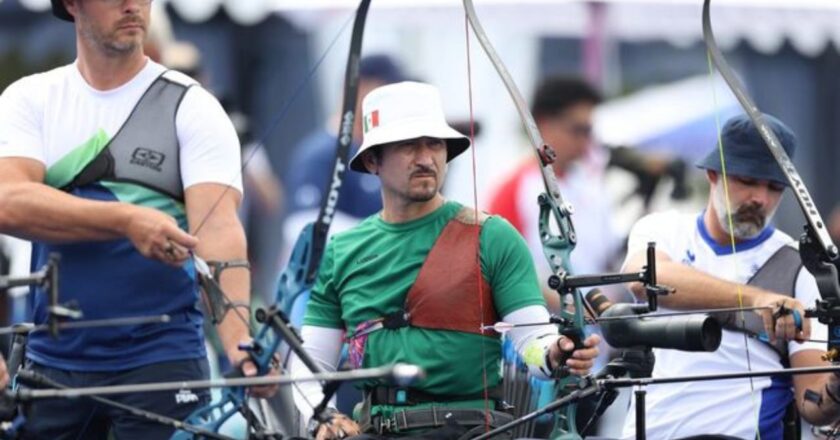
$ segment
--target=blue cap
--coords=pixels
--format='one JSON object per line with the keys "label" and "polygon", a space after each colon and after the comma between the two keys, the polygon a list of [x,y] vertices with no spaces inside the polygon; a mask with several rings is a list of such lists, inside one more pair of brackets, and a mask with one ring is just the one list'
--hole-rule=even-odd
{"label": "blue cap", "polygon": [[390,56],[382,54],[377,55],[371,55],[363,57],[360,61],[359,68],[359,73],[360,77],[378,79],[387,84],[401,82],[407,80],[402,70]]}
{"label": "blue cap", "polygon": [[[784,185],[788,184],[784,174],[756,128],[747,115],[739,115],[728,120],[722,129],[721,140],[725,157],[727,174],[756,179],[773,181]],[[784,124],[773,116],[764,114],[764,120],[776,136],[787,154],[792,160],[795,154],[797,143],[796,135]],[[704,158],[695,164],[700,168],[722,172],[720,153],[716,147]]]}

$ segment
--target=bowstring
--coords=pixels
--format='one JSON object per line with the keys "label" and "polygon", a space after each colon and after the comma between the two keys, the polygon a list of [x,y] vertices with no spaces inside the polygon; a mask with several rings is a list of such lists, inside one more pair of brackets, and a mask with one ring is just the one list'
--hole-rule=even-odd
{"label": "bowstring", "polygon": [[[474,217],[476,224],[477,245],[476,250],[477,280],[479,300],[480,335],[483,336],[485,326],[484,313],[483,277],[481,263],[481,222],[479,216],[477,182],[477,147],[475,143],[475,124],[472,87],[472,69],[470,51],[470,36],[469,19],[465,11],[464,19],[467,79],[470,136],[471,152],[472,183],[473,189],[473,203]],[[484,409],[484,422],[485,432],[490,431],[490,409],[487,367],[486,359],[487,355],[484,343],[481,344],[482,378]]]}
{"label": "bowstring", "polygon": [[[264,147],[266,141],[271,134],[280,124],[284,119],[305,88],[311,81],[315,74],[354,18],[355,12],[349,14],[326,48],[315,62],[308,70],[302,81],[295,89],[275,117],[256,142],[253,142],[253,146],[244,160],[237,175],[225,187],[222,193],[212,205],[191,235],[197,235],[223,200],[226,194],[243,175],[248,165],[259,149]],[[250,323],[250,319],[245,317],[237,307],[227,307],[233,311],[238,320],[246,326],[251,334],[254,334],[254,329]],[[291,384],[303,398],[306,403],[314,410],[315,406],[296,383]],[[220,285],[220,291],[224,299],[230,306],[234,303]],[[287,373],[286,362],[277,363],[278,372]],[[220,284],[222,280],[214,280]]]}
{"label": "bowstring", "polygon": [[[721,165],[721,172],[719,184],[723,184],[725,207],[729,233],[729,239],[733,262],[732,269],[735,275],[732,279],[737,279],[738,267],[737,248],[734,233],[734,229],[726,163],[722,138],[722,130],[720,122],[719,104],[714,79],[714,70],[710,51],[707,50],[707,61],[712,92],[714,115],[716,130],[716,138]],[[751,376],[749,380],[750,388],[750,397],[753,413],[758,414],[754,381]],[[748,336],[746,332],[742,332],[748,371],[752,373]],[[743,287],[741,283],[735,282],[739,309],[744,309],[743,296]],[[745,311],[741,310],[738,314],[742,328],[746,328],[745,317]],[[761,440],[760,429],[760,421],[756,416],[756,439]]]}
{"label": "bowstring", "polygon": [[352,21],[355,13],[351,13],[341,26],[324,51],[310,68],[307,72],[302,81],[296,88],[285,102],[276,116],[256,142],[252,142],[253,146],[244,160],[240,169],[236,176],[232,178],[228,185],[226,185],[222,193],[199,223],[191,235],[196,235],[202,228],[215,210],[222,201],[225,195],[236,183],[243,175],[247,166],[259,149],[264,148],[266,140],[280,124],[292,107],[305,88],[309,83],[326,58]]}

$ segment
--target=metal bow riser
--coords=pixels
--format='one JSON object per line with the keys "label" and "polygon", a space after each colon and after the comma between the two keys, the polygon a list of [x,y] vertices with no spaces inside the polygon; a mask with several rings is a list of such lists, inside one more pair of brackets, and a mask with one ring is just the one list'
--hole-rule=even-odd
{"label": "metal bow riser", "polygon": [[[221,397],[219,401],[211,403],[193,412],[185,421],[187,424],[216,433],[218,433],[222,427],[230,418],[239,413],[246,405],[245,389],[241,387],[225,388],[221,389]],[[177,430],[170,439],[174,440],[187,440],[197,438],[195,433],[183,430]],[[250,417],[245,417],[251,421]]]}
{"label": "metal bow riser", "polygon": [[303,229],[297,239],[287,264],[278,281],[276,299],[286,313],[291,314],[292,309],[298,301],[305,299],[314,284],[309,275],[313,253],[313,246],[315,230],[314,223],[310,222]]}
{"label": "metal bow riser", "polygon": [[[552,165],[556,154],[544,141],[530,112],[526,103],[506,67],[494,49],[481,25],[471,0],[463,0],[464,6],[468,21],[483,49],[502,80],[514,103],[532,146],[539,160],[542,178],[546,192],[539,196],[538,202],[540,207],[539,222],[539,231],[543,251],[554,276],[562,277],[570,272],[569,257],[576,243],[576,238],[571,218],[571,208],[563,201]],[[564,307],[560,315],[566,320],[560,332],[574,341],[577,347],[581,346],[584,335],[584,309],[582,296],[577,289],[557,290],[564,296],[571,295],[574,311],[569,311]],[[575,427],[576,405],[569,405],[557,419],[554,438],[564,438],[575,439],[580,438]],[[568,375],[567,367],[563,366],[566,377],[558,380],[558,388],[562,394],[564,389],[575,386],[580,379],[574,376]],[[553,222],[557,226],[556,232],[551,228]]]}

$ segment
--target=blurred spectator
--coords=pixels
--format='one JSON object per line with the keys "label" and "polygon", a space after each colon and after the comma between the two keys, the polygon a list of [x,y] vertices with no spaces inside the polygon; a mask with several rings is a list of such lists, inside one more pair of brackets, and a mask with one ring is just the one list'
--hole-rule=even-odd
{"label": "blurred spectator", "polygon": [[143,49],[145,54],[154,61],[167,66],[167,67],[174,68],[166,64],[163,59],[163,51],[167,45],[175,42],[171,24],[163,4],[159,2],[153,2],[150,11],[150,24],[147,30],[147,35]]}
{"label": "blurred spectator", "polygon": [[[540,83],[533,99],[532,112],[546,143],[554,149],[557,155],[553,166],[564,200],[574,207],[573,223],[576,231],[578,244],[571,256],[572,271],[577,274],[602,272],[612,269],[622,242],[611,224],[611,201],[603,179],[608,156],[604,148],[593,143],[592,118],[594,107],[603,100],[597,91],[581,79],[556,76],[547,78]],[[539,207],[537,203],[537,195],[545,191],[538,162],[531,154],[497,189],[489,206],[490,212],[507,218],[525,238],[531,250],[541,279],[546,279],[550,270],[543,253],[538,228]],[[550,310],[559,311],[559,297],[554,291],[545,291]]]}
{"label": "blurred spectator", "polygon": [[[332,116],[324,127],[308,136],[297,146],[287,169],[287,182],[289,190],[289,214],[284,225],[284,241],[288,246],[292,246],[304,225],[315,220],[322,199],[327,181],[331,178],[337,145],[337,129],[340,114],[336,113]],[[331,232],[341,231],[356,224],[359,220],[373,214],[382,208],[379,192],[379,182],[376,176],[362,173],[346,173],[340,191],[336,214],[333,220]],[[407,78],[393,59],[386,55],[372,55],[363,58],[360,62],[360,76],[356,115],[360,115],[360,104],[365,95],[371,90],[382,85],[403,81]],[[357,116],[354,125],[350,157],[355,153],[361,143],[362,131],[362,118]]]}
{"label": "blurred spectator", "polygon": [[643,211],[642,215],[649,213],[656,190],[664,180],[670,180],[673,184],[670,194],[670,200],[686,200],[690,195],[690,188],[687,183],[687,165],[682,159],[670,157],[660,154],[643,153],[634,148],[625,146],[609,146],[610,158],[608,166],[622,169],[632,174],[637,182],[636,188],[624,197],[619,203],[622,204],[635,197],[641,198]]}

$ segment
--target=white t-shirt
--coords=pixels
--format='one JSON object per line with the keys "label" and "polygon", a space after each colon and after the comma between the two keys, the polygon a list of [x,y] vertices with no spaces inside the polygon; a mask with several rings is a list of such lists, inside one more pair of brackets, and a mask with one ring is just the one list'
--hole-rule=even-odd
{"label": "white t-shirt", "polygon": [[[651,439],[671,439],[700,434],[724,434],[752,440],[761,426],[761,438],[782,438],[770,430],[771,421],[780,420],[791,396],[791,379],[782,377],[753,378],[753,392],[749,379],[689,382],[649,386],[646,404],[647,437]],[[631,231],[628,244],[628,257],[644,251],[649,241],[656,242],[657,250],[665,253],[672,259],[722,279],[745,284],[781,246],[792,245],[793,239],[770,226],[754,239],[738,243],[734,255],[730,246],[722,246],[714,242],[699,216],[673,211],[648,215],[638,221]],[[652,376],[658,378],[691,375],[746,372],[748,370],[744,333],[724,329],[721,344],[717,351],[696,353],[675,350],[655,349],[656,361]],[[765,343],[752,338],[747,338],[751,371],[781,369],[782,365],[779,355]],[[796,281],[795,297],[807,307],[813,306],[819,295],[813,276],[803,268]],[[825,344],[789,342],[788,349],[791,355],[801,350],[825,350]],[[624,438],[635,438],[635,408],[632,404],[625,422]],[[827,327],[811,319],[812,339],[826,340]]]}
{"label": "white t-shirt", "polygon": [[[9,86],[0,97],[0,157],[27,157],[43,162],[48,170],[74,151],[92,143],[107,142],[116,134],[149,86],[167,68],[148,59],[142,70],[128,82],[114,89],[102,91],[92,88],[81,75],[75,63],[23,78]],[[219,103],[209,92],[198,86],[192,86],[185,94],[176,116],[176,127],[180,150],[180,166],[184,188],[203,182],[221,183],[242,190],[239,142],[231,122]],[[168,78],[186,85],[196,82],[179,72],[166,72]]]}
{"label": "white t-shirt", "polygon": [[[41,267],[51,251],[60,252],[64,260],[73,262],[61,268],[61,301],[75,301],[88,319],[165,314],[180,318],[157,331],[150,331],[142,325],[116,327],[105,331],[77,331],[56,340],[42,333],[33,333],[28,341],[27,357],[39,363],[73,371],[113,371],[161,362],[205,357],[201,314],[195,305],[198,300],[195,273],[190,262],[178,270],[142,256],[127,238],[117,240],[78,242],[68,245],[33,241],[32,266]],[[46,169],[45,184],[59,188],[70,182],[116,135],[150,85],[163,73],[171,81],[189,85],[195,82],[178,72],[167,72],[163,66],[148,60],[142,70],[125,84],[108,91],[96,91],[84,80],[75,64],[23,78],[9,86],[0,97],[0,157],[26,157],[42,162]],[[179,145],[181,179],[185,189],[199,183],[217,183],[231,186],[242,191],[239,143],[232,124],[216,99],[199,86],[191,86],[182,98],[174,121]],[[131,182],[102,181],[73,188],[72,194],[79,197],[104,201],[119,201],[158,209],[174,217],[183,229],[188,228],[185,206],[167,195]],[[32,307],[31,320],[37,324],[45,321],[47,314],[46,295],[31,295]]]}

